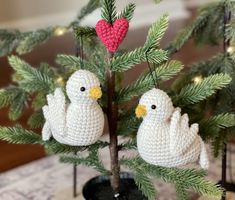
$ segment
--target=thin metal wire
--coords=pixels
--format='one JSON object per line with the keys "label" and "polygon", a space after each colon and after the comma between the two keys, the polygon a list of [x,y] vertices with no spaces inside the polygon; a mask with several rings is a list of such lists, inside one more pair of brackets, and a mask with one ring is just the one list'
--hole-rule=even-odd
{"label": "thin metal wire", "polygon": [[232,163],[233,165],[232,158],[232,151],[231,150],[232,146],[229,146],[228,150],[227,150],[229,154],[228,160],[229,166],[229,174],[231,183],[234,184],[233,177],[233,172]]}
{"label": "thin metal wire", "polygon": [[[76,198],[77,196],[77,166],[75,163],[73,166],[73,197]],[[76,155],[76,151],[74,154]]]}
{"label": "thin metal wire", "polygon": [[[84,59],[83,48],[83,39],[81,35],[80,38],[79,43],[76,44],[76,57],[80,56],[81,60],[81,68],[82,70],[84,65],[83,61]],[[73,197],[76,198],[77,196],[77,166],[75,163],[73,166]],[[77,152],[74,152],[75,155],[77,155]]]}
{"label": "thin metal wire", "polygon": [[[156,89],[157,87],[157,77],[155,72],[154,74],[154,70],[152,69],[150,64],[149,61],[147,53],[148,51],[145,52],[145,53],[147,65],[149,69],[151,76],[155,86]],[[155,76],[153,75],[155,74]]]}
{"label": "thin metal wire", "polygon": [[84,59],[84,55],[83,46],[83,37],[81,34],[79,44],[80,49],[79,47],[79,52],[81,60],[81,69],[83,69],[84,65],[84,61],[83,63]]}
{"label": "thin metal wire", "polygon": [[[225,187],[224,194],[221,199],[221,200],[225,200],[226,198],[226,194],[227,176],[227,145],[225,142],[224,149],[224,153],[222,157],[222,169],[221,174],[222,178],[221,176],[221,185],[224,189]],[[227,49],[230,44],[230,42],[226,37],[226,27],[229,22],[231,19],[231,13],[228,9],[225,3],[224,6],[224,13],[223,30],[224,33],[223,38],[223,51],[226,57],[227,53]]]}

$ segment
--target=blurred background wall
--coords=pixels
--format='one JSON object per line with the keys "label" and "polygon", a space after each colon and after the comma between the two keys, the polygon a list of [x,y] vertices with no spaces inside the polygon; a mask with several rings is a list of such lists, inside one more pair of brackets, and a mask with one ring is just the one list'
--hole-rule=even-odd
{"label": "blurred background wall", "polygon": [[[75,18],[78,10],[89,0],[35,0],[0,0],[0,24],[1,28],[18,28],[22,30],[31,30],[35,28],[49,26],[47,25],[61,24],[65,24]],[[186,16],[185,6],[197,6],[214,0],[163,0],[160,5],[154,5],[154,0],[117,0],[118,7],[122,7],[129,2],[133,2],[137,4],[137,11],[136,15],[138,19],[132,21],[137,21],[137,25],[142,25],[141,21],[147,22],[152,23],[152,18],[156,20],[157,15],[163,12],[168,12],[172,18],[177,18],[181,17]],[[99,15],[96,13],[87,20],[87,24],[93,24],[93,21],[97,19],[95,15]]]}

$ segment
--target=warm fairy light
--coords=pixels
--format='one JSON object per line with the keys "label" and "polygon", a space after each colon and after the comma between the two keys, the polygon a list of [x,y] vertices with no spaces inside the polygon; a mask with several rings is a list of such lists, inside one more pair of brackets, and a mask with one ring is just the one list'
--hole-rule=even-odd
{"label": "warm fairy light", "polygon": [[234,53],[235,50],[234,47],[231,46],[227,48],[227,52],[230,54]]}
{"label": "warm fairy light", "polygon": [[60,36],[64,35],[67,31],[68,30],[64,27],[57,27],[54,32],[54,35],[59,36]]}
{"label": "warm fairy light", "polygon": [[197,76],[193,78],[193,82],[196,84],[197,84],[201,83],[203,79],[201,75],[199,76]]}
{"label": "warm fairy light", "polygon": [[65,81],[64,81],[63,77],[60,77],[56,79],[56,83],[61,86],[64,86],[65,85]]}

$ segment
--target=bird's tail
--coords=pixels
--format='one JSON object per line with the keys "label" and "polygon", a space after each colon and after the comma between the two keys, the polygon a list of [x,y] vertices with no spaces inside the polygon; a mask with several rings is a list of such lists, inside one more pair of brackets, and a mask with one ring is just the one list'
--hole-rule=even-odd
{"label": "bird's tail", "polygon": [[205,144],[200,137],[201,149],[199,161],[200,166],[204,169],[208,169],[209,167],[209,160]]}

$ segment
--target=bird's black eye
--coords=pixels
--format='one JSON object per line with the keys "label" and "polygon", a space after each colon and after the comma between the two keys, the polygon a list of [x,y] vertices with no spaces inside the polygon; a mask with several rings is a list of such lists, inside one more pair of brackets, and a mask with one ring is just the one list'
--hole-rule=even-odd
{"label": "bird's black eye", "polygon": [[80,91],[84,92],[85,91],[85,87],[81,87],[80,90]]}
{"label": "bird's black eye", "polygon": [[156,109],[156,105],[152,105],[151,107],[152,109]]}

